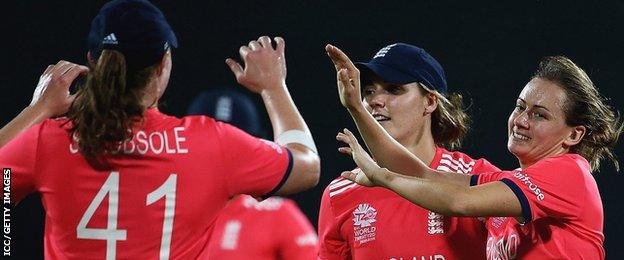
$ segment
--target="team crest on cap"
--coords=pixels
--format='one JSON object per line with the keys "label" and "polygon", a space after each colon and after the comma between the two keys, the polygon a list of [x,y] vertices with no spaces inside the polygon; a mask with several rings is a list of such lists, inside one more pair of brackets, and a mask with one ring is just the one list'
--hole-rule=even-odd
{"label": "team crest on cap", "polygon": [[378,51],[373,58],[374,59],[380,57],[384,57],[391,48],[397,45],[396,43],[387,46]]}
{"label": "team crest on cap", "polygon": [[102,44],[112,44],[117,45],[118,43],[117,39],[114,33],[111,33],[103,39]]}
{"label": "team crest on cap", "polygon": [[377,220],[376,221],[377,214],[377,210],[365,202],[364,204],[359,204],[353,212],[354,240],[361,245],[368,242],[374,241],[376,237],[376,228],[374,224]]}

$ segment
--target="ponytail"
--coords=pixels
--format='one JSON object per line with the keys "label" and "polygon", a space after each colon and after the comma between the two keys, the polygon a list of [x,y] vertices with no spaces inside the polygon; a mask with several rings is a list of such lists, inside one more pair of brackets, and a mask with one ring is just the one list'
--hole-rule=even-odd
{"label": "ponytail", "polygon": [[126,59],[122,53],[114,50],[103,50],[94,68],[89,73],[85,84],[78,90],[76,99],[69,112],[68,117],[72,124],[70,131],[73,141],[77,142],[79,152],[89,159],[95,159],[103,153],[115,153],[123,142],[132,139],[133,133],[133,126],[141,121],[145,109],[142,102],[146,86],[158,64],[142,69],[137,72],[127,71]]}

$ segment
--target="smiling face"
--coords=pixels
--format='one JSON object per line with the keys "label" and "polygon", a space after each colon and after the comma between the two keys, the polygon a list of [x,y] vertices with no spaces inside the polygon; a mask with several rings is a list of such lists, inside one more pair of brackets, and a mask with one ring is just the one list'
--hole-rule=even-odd
{"label": "smiling face", "polygon": [[550,81],[534,77],[523,89],[516,102],[516,107],[511,114],[508,121],[508,150],[518,158],[522,167],[527,167],[538,161],[547,157],[568,153],[570,147],[577,144],[583,136],[585,129],[581,126],[567,126],[564,112],[566,97],[564,90],[556,84]]}
{"label": "smiling face", "polygon": [[372,81],[372,83],[363,87],[362,94],[365,107],[390,135],[401,144],[406,145],[410,145],[419,142],[423,135],[425,128],[430,128],[431,117],[431,113],[435,108],[435,104],[432,105],[428,97],[417,83],[411,83],[400,85],[390,84],[377,79]]}

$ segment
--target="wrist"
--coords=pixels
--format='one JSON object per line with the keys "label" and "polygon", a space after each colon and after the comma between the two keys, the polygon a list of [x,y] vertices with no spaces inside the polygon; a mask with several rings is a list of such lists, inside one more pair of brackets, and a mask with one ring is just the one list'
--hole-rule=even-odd
{"label": "wrist", "polygon": [[31,114],[34,118],[40,119],[44,119],[54,116],[50,114],[49,110],[40,102],[36,103],[28,106],[23,110]]}
{"label": "wrist", "polygon": [[260,93],[261,97],[264,98],[275,97],[273,96],[287,94],[288,92],[285,82],[280,82],[282,83],[274,83],[270,84],[271,87],[263,89]]}
{"label": "wrist", "polygon": [[361,102],[358,102],[360,103],[350,106],[348,106],[346,107],[348,111],[352,117],[358,117],[362,115],[368,114],[368,112],[364,106],[365,105]]}
{"label": "wrist", "polygon": [[375,170],[374,175],[375,176],[374,181],[376,184],[385,188],[388,188],[388,184],[391,182],[394,177],[390,171],[386,168],[379,168]]}

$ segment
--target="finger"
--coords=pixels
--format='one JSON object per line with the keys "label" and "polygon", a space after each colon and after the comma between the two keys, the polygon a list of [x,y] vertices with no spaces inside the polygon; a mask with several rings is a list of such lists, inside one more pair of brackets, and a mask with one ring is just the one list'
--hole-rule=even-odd
{"label": "finger", "polygon": [[244,60],[245,58],[251,50],[249,47],[245,46],[241,46],[239,49],[239,53],[242,59]]}
{"label": "finger", "polygon": [[88,74],[89,70],[90,71],[89,67],[81,65],[78,66],[82,67],[80,69],[81,74],[80,72],[81,75],[85,75]]}
{"label": "finger", "polygon": [[260,49],[263,47],[256,41],[250,41],[248,45],[251,50],[255,51]]}
{"label": "finger", "polygon": [[283,38],[281,37],[275,37],[274,39],[276,43],[276,49],[279,53],[283,55],[285,51],[285,42]]}
{"label": "finger", "polygon": [[337,47],[334,46],[330,44],[328,44],[326,48],[326,50],[329,56],[332,60],[336,66],[338,66],[346,68],[350,70],[355,70],[356,68],[355,66],[346,54],[341,50]]}
{"label": "finger", "polygon": [[262,36],[260,37],[259,37],[258,41],[262,46],[264,48],[270,48],[272,49],[271,39],[267,36]]}
{"label": "finger", "polygon": [[331,46],[333,45],[327,44],[325,48],[328,56],[334,65],[336,70],[338,71],[343,68],[344,68],[344,65],[335,54],[335,51],[332,49],[335,47]]}
{"label": "finger", "polygon": [[355,87],[354,86],[353,81],[349,76],[349,75],[346,68],[345,70],[344,68],[339,71],[339,79],[343,85],[343,86],[351,88]]}
{"label": "finger", "polygon": [[[74,65],[76,66],[72,66],[62,77],[68,80],[68,82],[72,82],[80,75],[84,74],[88,72],[88,68],[84,66],[78,65]],[[67,88],[70,88],[68,87],[72,84],[67,84]]]}
{"label": "finger", "polygon": [[235,76],[237,80],[243,75],[243,69],[241,65],[239,63],[232,59],[229,58],[225,61],[228,66]]}
{"label": "finger", "polygon": [[55,65],[51,72],[51,74],[58,76],[62,75],[68,71],[74,64],[68,62],[63,60],[61,60]]}
{"label": "finger", "polygon": [[348,144],[349,144],[351,140],[348,137],[348,136],[342,133],[339,133],[336,137],[337,140],[340,141],[344,142]]}
{"label": "finger", "polygon": [[74,95],[69,95],[67,99],[67,102],[70,104],[72,104],[76,98],[77,94],[72,94]]}
{"label": "finger", "polygon": [[54,67],[54,65],[48,65],[47,67],[42,74],[42,76],[46,74],[50,73],[50,72]]}
{"label": "finger", "polygon": [[356,174],[350,171],[343,171],[341,174],[342,177],[344,178],[352,181],[355,182],[356,178]]}
{"label": "finger", "polygon": [[356,137],[355,136],[351,131],[346,128],[345,127],[344,132],[348,137],[351,141],[357,144],[359,144]]}
{"label": "finger", "polygon": [[349,147],[342,147],[338,148],[338,150],[339,152],[350,156],[352,153],[352,149]]}

